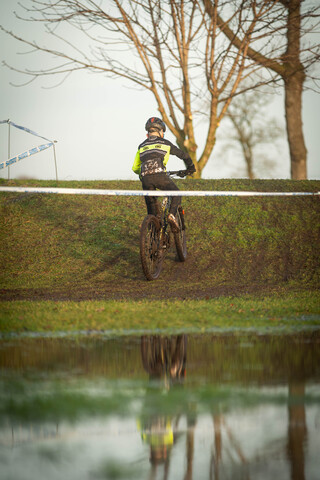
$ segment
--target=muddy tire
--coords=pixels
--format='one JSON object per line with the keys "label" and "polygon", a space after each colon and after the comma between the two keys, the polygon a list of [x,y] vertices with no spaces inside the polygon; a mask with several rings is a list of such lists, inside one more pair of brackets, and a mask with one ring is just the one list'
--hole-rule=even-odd
{"label": "muddy tire", "polygon": [[140,254],[142,269],[146,278],[149,280],[156,280],[159,276],[162,268],[163,260],[163,254],[160,236],[160,222],[154,215],[147,215],[142,224],[140,232]]}
{"label": "muddy tire", "polygon": [[174,232],[174,237],[178,260],[181,262],[185,261],[187,257],[186,233],[185,229],[184,220],[181,216],[180,209],[178,209],[176,216],[177,221],[179,225],[179,232]]}

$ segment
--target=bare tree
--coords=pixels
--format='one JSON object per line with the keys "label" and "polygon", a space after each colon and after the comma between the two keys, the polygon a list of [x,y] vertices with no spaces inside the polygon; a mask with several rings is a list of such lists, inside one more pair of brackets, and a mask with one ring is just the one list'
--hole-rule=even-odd
{"label": "bare tree", "polygon": [[[265,2],[253,0],[235,0],[228,5],[236,12],[241,6],[243,13],[252,18],[257,20],[251,33],[251,44],[247,51],[248,57],[269,71],[270,75],[270,81],[278,82],[282,79],[285,92],[285,107],[287,132],[291,162],[291,178],[296,179],[307,179],[307,152],[304,140],[302,121],[302,95],[306,78],[316,80],[312,75],[312,68],[320,57],[320,45],[316,38],[312,43],[309,36],[302,45],[302,41],[309,33],[316,33],[319,25],[319,18],[320,6],[309,0],[272,0],[268,2],[270,7],[263,16],[257,17],[257,12],[258,5]],[[211,0],[203,0],[206,11],[212,17],[217,19],[217,25],[234,45],[240,48],[246,31],[239,31],[234,23],[220,15],[216,16],[215,2]]]}
{"label": "bare tree", "polygon": [[276,148],[278,139],[284,136],[284,131],[276,118],[268,116],[266,109],[267,104],[270,103],[270,94],[265,90],[254,90],[248,91],[235,98],[229,107],[225,120],[229,120],[232,126],[226,132],[225,137],[224,152],[227,149],[240,149],[243,158],[245,163],[247,176],[251,179],[254,179],[266,170],[270,173],[277,162],[270,158],[270,149],[264,147],[268,145]]}
{"label": "bare tree", "polygon": [[[1,28],[13,37],[38,51],[53,55],[58,62],[46,69],[31,71],[27,69],[23,70],[32,80],[45,75],[68,75],[77,70],[86,70],[124,79],[146,90],[152,94],[161,116],[176,139],[178,145],[189,153],[196,167],[196,177],[200,177],[209,159],[215,144],[217,127],[224,116],[234,95],[239,92],[242,80],[259,68],[248,56],[252,34],[257,27],[258,22],[268,14],[271,2],[265,0],[257,3],[254,17],[250,18],[241,1],[237,10],[230,9],[230,0],[215,0],[208,16],[201,0],[126,0],[112,0],[96,2],[92,0],[30,0],[29,6],[24,2],[24,20],[42,23],[55,41],[55,48],[46,47]],[[243,37],[235,44],[233,36],[230,40],[218,27],[222,17],[226,18],[226,25],[233,25],[236,35]],[[205,136],[201,150],[197,143],[195,129],[201,115],[205,122]],[[80,41],[74,30],[86,37],[85,50],[79,47]],[[204,110],[209,103],[209,108]]]}

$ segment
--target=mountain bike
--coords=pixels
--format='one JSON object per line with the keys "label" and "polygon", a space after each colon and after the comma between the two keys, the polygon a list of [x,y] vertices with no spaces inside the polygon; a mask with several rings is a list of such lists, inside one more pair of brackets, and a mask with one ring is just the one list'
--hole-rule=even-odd
{"label": "mountain bike", "polygon": [[[180,205],[175,216],[179,226],[179,231],[172,231],[169,227],[168,218],[172,197],[163,197],[161,204],[157,200],[157,215],[147,215],[142,222],[140,233],[140,255],[142,267],[144,274],[148,280],[156,280],[160,275],[166,253],[170,248],[172,244],[172,236],[173,236],[179,262],[184,262],[187,256],[187,252],[185,226],[184,211]],[[186,170],[166,172],[171,176],[175,175],[181,178],[187,176]]]}

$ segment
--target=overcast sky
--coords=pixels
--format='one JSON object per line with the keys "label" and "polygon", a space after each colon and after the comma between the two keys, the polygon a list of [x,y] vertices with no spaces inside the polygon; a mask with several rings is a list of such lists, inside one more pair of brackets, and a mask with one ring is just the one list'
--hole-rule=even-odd
{"label": "overcast sky", "polygon": [[[25,77],[1,65],[0,70],[0,120],[9,119],[15,123],[27,127],[43,136],[58,142],[56,146],[59,180],[109,179],[137,179],[131,169],[138,144],[145,138],[144,124],[147,118],[158,114],[152,95],[147,92],[134,89],[120,80],[109,79],[101,75],[78,72],[72,75],[61,85],[54,88],[48,88],[58,83],[56,78],[41,78],[26,86],[14,87],[10,83],[21,84],[27,81]],[[320,179],[320,163],[319,159],[320,143],[320,95],[312,92],[306,92],[304,96],[303,117],[305,138],[308,150],[308,178],[313,179]],[[21,161],[10,168],[10,178],[21,178],[54,179],[55,173],[52,148],[43,152]],[[233,153],[225,154],[222,144],[219,139],[203,175],[204,178],[222,178],[244,176],[243,164]],[[18,67],[22,65],[44,67],[35,63],[37,58],[30,54],[20,54],[29,50],[27,47],[0,31],[1,60]],[[0,0],[0,23],[5,27],[31,39],[37,38],[38,25],[22,22],[15,19],[13,11],[18,9],[16,0]],[[10,157],[43,143],[41,139],[11,127]],[[290,178],[290,166],[287,144],[283,140],[281,149],[272,151],[272,158],[276,163],[272,177]],[[8,125],[0,125],[0,163],[8,158]],[[284,126],[284,112],[282,95],[278,95],[273,103],[272,111]],[[168,168],[183,168],[183,163],[172,156]],[[0,170],[0,177],[8,179],[8,169]],[[174,137],[168,131],[167,138],[175,143]],[[201,129],[201,124],[196,128]]]}

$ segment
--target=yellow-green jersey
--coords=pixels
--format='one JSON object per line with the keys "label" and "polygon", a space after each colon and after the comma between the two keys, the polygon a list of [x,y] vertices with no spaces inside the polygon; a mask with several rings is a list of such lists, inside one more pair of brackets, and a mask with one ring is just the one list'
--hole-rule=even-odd
{"label": "yellow-green jersey", "polygon": [[185,152],[177,147],[168,140],[157,136],[151,136],[140,144],[133,164],[132,170],[137,174],[142,176],[165,172],[167,163],[171,154],[176,156],[184,161],[186,168],[191,167],[193,163],[189,155]]}

